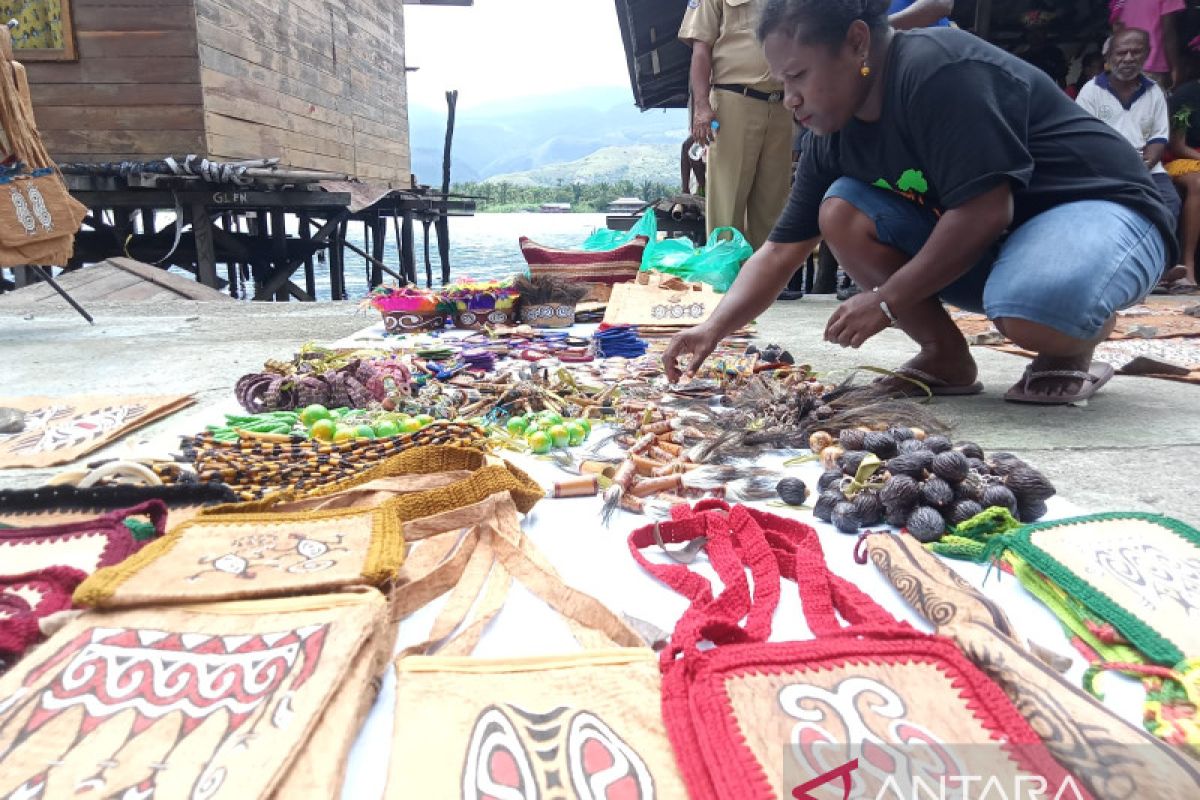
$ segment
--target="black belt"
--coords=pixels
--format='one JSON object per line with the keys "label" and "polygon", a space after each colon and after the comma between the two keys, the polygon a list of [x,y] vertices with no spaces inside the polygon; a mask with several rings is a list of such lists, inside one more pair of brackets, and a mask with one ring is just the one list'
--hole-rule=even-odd
{"label": "black belt", "polygon": [[773,103],[781,102],[783,98],[783,91],[765,92],[753,89],[741,84],[714,84],[713,88],[725,91],[733,92],[750,98]]}

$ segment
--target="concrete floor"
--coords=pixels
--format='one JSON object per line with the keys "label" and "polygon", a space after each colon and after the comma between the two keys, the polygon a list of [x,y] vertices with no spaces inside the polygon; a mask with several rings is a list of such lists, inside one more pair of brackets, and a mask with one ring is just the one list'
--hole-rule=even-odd
{"label": "concrete floor", "polygon": [[[90,308],[98,323],[90,327],[67,307],[5,314],[0,320],[0,395],[95,393],[194,393],[200,406],[229,406],[237,377],[260,368],[268,358],[287,359],[306,341],[335,341],[375,321],[351,303],[282,306],[177,302],[154,310],[138,306],[106,306]],[[1174,382],[1118,376],[1085,408],[1044,408],[1003,403],[1001,397],[1029,362],[1022,358],[978,347],[975,351],[986,393],[973,398],[937,398],[934,408],[959,437],[974,440],[988,450],[1008,450],[1026,458],[1051,477],[1063,497],[1087,511],[1139,510],[1166,513],[1200,527],[1200,496],[1192,470],[1200,460],[1200,429],[1193,419],[1200,388]],[[825,321],[837,303],[830,297],[811,297],[774,306],[760,321],[760,338],[787,346],[798,359],[830,372],[865,365],[896,367],[916,350],[900,332],[888,330],[856,352],[822,342]],[[0,474],[0,488],[37,485],[54,472],[13,470]],[[170,417],[134,435],[148,442],[173,422]]]}

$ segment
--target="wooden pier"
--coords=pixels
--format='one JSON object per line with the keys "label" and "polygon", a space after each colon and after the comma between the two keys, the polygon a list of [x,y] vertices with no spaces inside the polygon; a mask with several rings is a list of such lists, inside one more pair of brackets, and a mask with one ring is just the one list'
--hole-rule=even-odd
{"label": "wooden pier", "polygon": [[[89,214],[76,240],[76,251],[67,271],[115,257],[126,257],[164,268],[175,266],[193,274],[201,285],[227,292],[231,297],[261,301],[317,300],[316,262],[320,258],[327,260],[330,298],[346,299],[346,266],[361,258],[367,268],[371,287],[387,282],[434,285],[435,268],[429,246],[429,230],[443,217],[472,215],[475,201],[423,190],[392,190],[344,180],[280,186],[245,186],[209,184],[190,178],[154,176],[126,177],[67,174],[72,194],[89,208]],[[366,233],[365,248],[352,243],[347,234],[350,223],[361,223]],[[450,263],[440,251],[436,271],[442,283],[450,281]],[[417,254],[415,228],[419,223],[424,229],[426,246],[421,260]],[[384,261],[388,237],[394,240],[400,263]],[[16,286],[24,285],[24,271],[16,271]]]}

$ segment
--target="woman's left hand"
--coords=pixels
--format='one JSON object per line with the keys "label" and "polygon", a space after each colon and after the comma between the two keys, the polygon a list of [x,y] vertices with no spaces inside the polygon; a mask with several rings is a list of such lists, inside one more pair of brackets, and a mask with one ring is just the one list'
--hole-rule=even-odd
{"label": "woman's left hand", "polygon": [[868,340],[891,325],[879,304],[879,296],[871,292],[864,291],[843,302],[828,321],[825,333],[825,340],[846,347],[858,348]]}

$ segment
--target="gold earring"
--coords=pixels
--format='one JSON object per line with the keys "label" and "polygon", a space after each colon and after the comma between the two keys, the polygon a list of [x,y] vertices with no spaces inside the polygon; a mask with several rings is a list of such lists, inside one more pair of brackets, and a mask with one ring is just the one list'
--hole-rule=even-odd
{"label": "gold earring", "polygon": [[871,73],[871,69],[865,61],[864,62],[860,69],[860,73],[863,78],[869,77]]}

